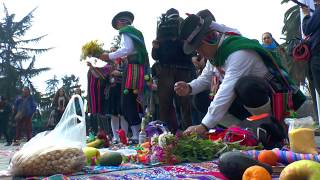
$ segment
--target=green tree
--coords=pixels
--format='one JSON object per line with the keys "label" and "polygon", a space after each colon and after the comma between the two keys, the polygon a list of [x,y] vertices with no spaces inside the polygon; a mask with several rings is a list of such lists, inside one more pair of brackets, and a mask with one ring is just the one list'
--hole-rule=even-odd
{"label": "green tree", "polygon": [[79,83],[79,77],[77,77],[73,74],[69,76],[67,75],[66,75],[61,79],[63,84],[63,87],[66,93],[70,96],[74,94],[75,87],[76,88],[80,86]]}
{"label": "green tree", "polygon": [[24,37],[26,33],[32,26],[31,21],[32,23],[33,13],[36,9],[34,9],[19,21],[15,21],[15,14],[10,14],[6,7],[3,3],[4,11],[4,16],[0,22],[0,89],[0,93],[7,96],[11,100],[15,98],[18,93],[19,95],[23,86],[29,86],[32,92],[36,94],[36,98],[41,96],[34,86],[31,80],[33,77],[37,76],[42,72],[50,70],[47,67],[43,68],[35,68],[36,56],[51,49],[52,48],[33,48],[34,44],[30,45],[30,43],[36,43],[40,41],[45,35],[30,39],[25,39]]}
{"label": "green tree", "polygon": [[58,90],[58,86],[60,81],[58,80],[56,75],[53,75],[55,76],[51,79],[46,80],[45,82],[47,86],[46,89],[46,94],[56,94],[54,93]]}
{"label": "green tree", "polygon": [[52,103],[54,96],[58,89],[58,87],[60,80],[56,78],[58,77],[55,74],[52,79],[49,79],[45,81],[46,85],[46,93],[41,95],[41,99],[39,105],[40,103],[41,114],[42,120],[47,121],[49,117],[52,110]]}
{"label": "green tree", "polygon": [[[288,42],[293,39],[297,38],[301,38],[301,32],[300,13],[300,9],[298,5],[294,5],[294,6],[290,8],[285,12],[284,17],[284,25],[282,29],[282,33],[283,35],[284,33],[286,42]],[[284,0],[280,3],[282,4],[287,3],[291,0]]]}
{"label": "green tree", "polygon": [[[284,25],[282,29],[282,34],[286,35],[285,36],[285,41],[284,47],[286,47],[288,54],[290,54],[293,48],[294,42],[298,40],[296,39],[301,39],[302,35],[301,28],[300,11],[300,7],[298,5],[294,5],[285,12],[284,17]],[[306,85],[307,63],[305,62],[297,62],[293,60],[292,56],[288,56],[288,70],[289,74],[298,84],[302,85]],[[281,4],[290,2],[288,1],[290,0],[282,0]]]}

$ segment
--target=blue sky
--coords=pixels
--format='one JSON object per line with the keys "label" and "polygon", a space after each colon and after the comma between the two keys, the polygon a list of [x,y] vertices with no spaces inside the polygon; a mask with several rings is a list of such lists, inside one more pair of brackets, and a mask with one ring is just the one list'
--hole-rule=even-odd
{"label": "blue sky", "polygon": [[[105,44],[105,49],[109,48],[113,38],[118,32],[111,27],[111,19],[118,11],[129,10],[135,14],[135,19],[133,25],[142,31],[145,37],[145,42],[150,55],[151,51],[151,43],[156,34],[156,26],[157,18],[168,9],[172,7],[178,9],[182,17],[186,17],[185,13],[195,13],[203,9],[209,9],[215,15],[217,22],[238,29],[243,35],[260,40],[263,32],[271,32],[277,41],[282,42],[281,37],[281,30],[283,26],[283,20],[285,11],[294,4],[292,3],[281,5],[281,0],[245,0],[241,1],[237,0],[175,0],[119,0],[115,1],[97,0],[2,0],[8,8],[9,13],[15,13],[17,21],[33,9],[37,7],[37,9],[34,13],[33,25],[26,36],[30,38],[48,34],[41,42],[35,45],[42,48],[47,47],[54,47],[54,49],[37,57],[36,67],[49,67],[53,70],[44,73],[33,79],[33,80],[40,91],[44,92],[45,88],[45,80],[49,79],[56,75],[60,78],[64,75],[69,75],[74,74],[80,78],[80,83],[85,90],[87,84],[86,76],[88,68],[84,63],[80,61],[81,46],[91,40],[97,39]],[[3,17],[3,8],[1,4],[0,11]]]}

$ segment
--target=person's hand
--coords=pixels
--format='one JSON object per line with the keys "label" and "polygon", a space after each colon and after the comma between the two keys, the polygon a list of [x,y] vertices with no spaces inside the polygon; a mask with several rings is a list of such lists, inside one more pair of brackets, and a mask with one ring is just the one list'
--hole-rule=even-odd
{"label": "person's hand", "polygon": [[189,95],[191,91],[191,88],[186,82],[182,81],[178,81],[180,82],[176,82],[174,86],[174,91],[175,91],[177,95],[181,96],[185,96]]}
{"label": "person's hand", "polygon": [[309,9],[308,7],[301,7],[302,11],[302,12],[304,15],[305,16],[309,15],[310,14]]}
{"label": "person's hand", "polygon": [[111,72],[111,75],[114,76],[121,76],[121,72],[117,70],[115,70]]}
{"label": "person's hand", "polygon": [[87,64],[87,66],[92,67],[92,66],[91,62],[86,62]]}
{"label": "person's hand", "polygon": [[191,126],[186,129],[183,133],[185,135],[189,135],[194,133],[198,135],[206,135],[204,134],[208,131],[207,130],[204,126],[200,124],[200,125]]}
{"label": "person's hand", "polygon": [[157,40],[153,40],[152,43],[152,47],[155,48],[159,48],[159,41]]}
{"label": "person's hand", "polygon": [[98,58],[104,61],[109,61],[110,59],[109,58],[109,54],[108,53],[104,53],[102,54],[98,57]]}

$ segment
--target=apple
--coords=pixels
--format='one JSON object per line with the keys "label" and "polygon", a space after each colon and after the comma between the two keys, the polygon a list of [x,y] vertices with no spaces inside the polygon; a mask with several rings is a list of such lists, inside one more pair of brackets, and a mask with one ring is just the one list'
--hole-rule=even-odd
{"label": "apple", "polygon": [[99,150],[95,149],[97,148],[91,147],[85,147],[84,149],[83,147],[83,152],[86,157],[86,164],[89,165],[97,165],[99,164],[100,154]]}
{"label": "apple", "polygon": [[283,169],[280,175],[280,180],[298,180],[302,179],[311,180],[320,180],[320,163],[310,160],[299,160],[301,161],[297,161],[290,164]]}

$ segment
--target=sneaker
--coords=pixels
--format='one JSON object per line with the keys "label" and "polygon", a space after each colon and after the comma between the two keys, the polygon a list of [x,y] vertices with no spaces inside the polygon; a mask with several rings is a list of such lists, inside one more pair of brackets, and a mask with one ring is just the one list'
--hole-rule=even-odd
{"label": "sneaker", "polygon": [[7,146],[9,146],[13,143],[9,142],[8,142],[4,145]]}

